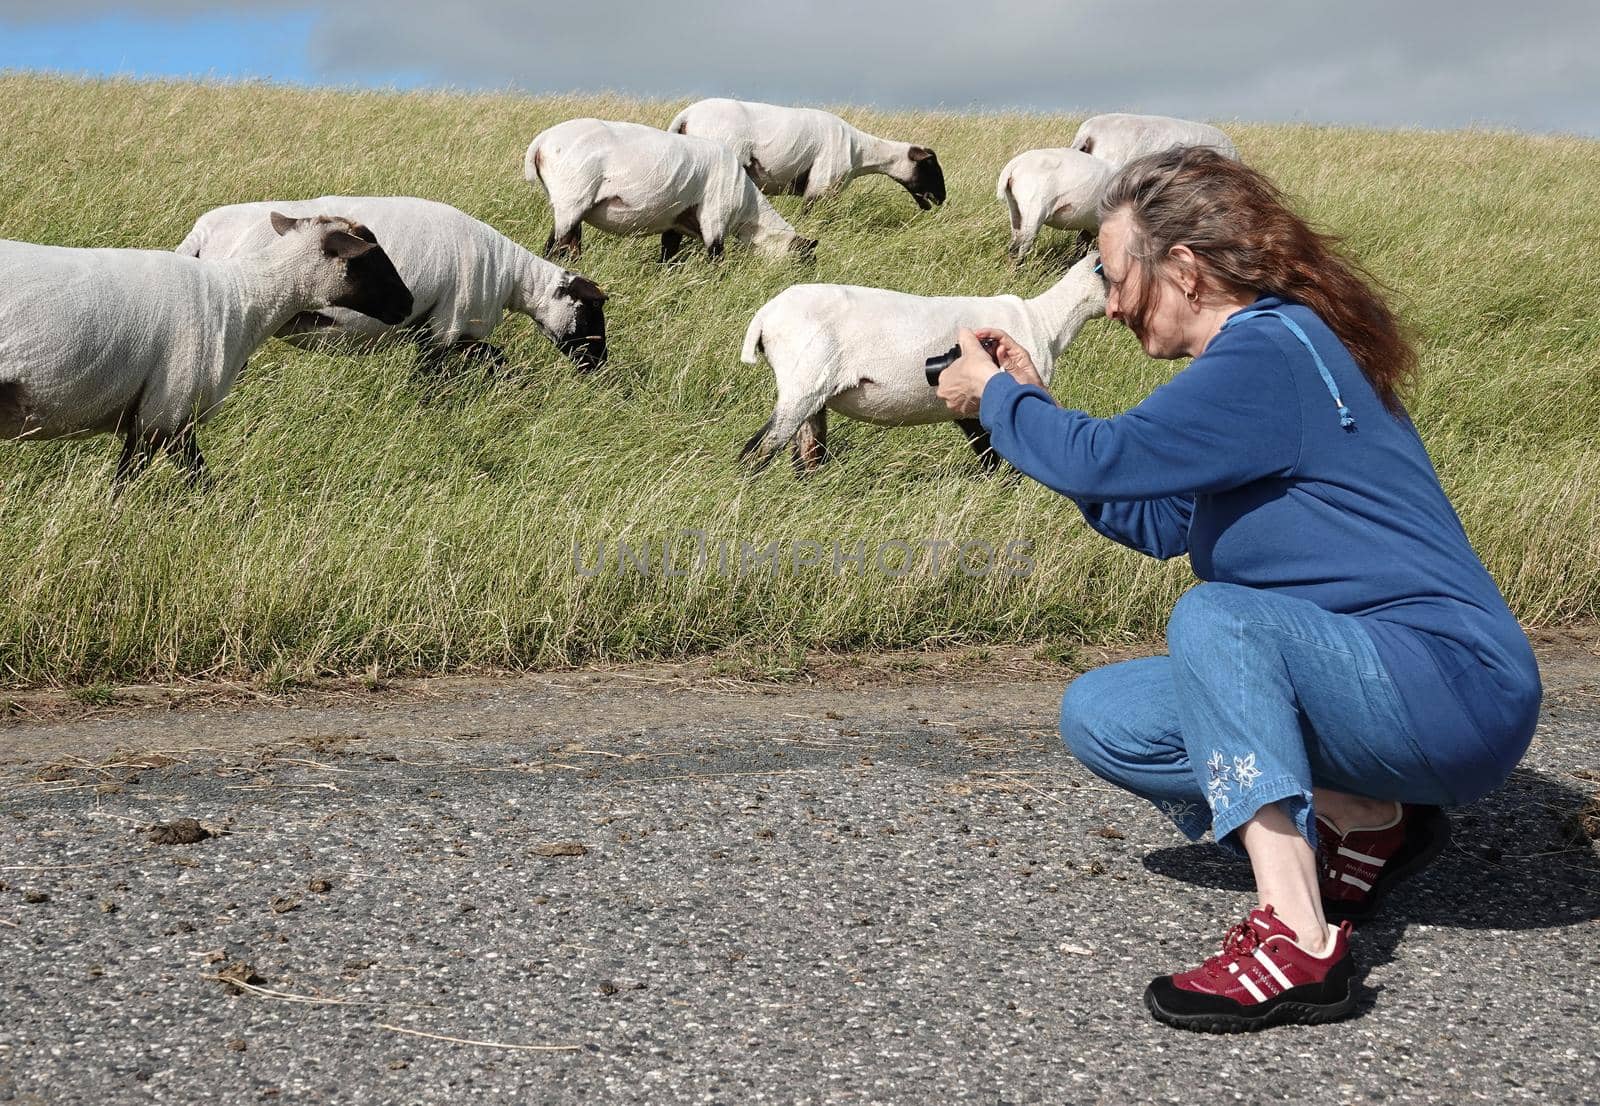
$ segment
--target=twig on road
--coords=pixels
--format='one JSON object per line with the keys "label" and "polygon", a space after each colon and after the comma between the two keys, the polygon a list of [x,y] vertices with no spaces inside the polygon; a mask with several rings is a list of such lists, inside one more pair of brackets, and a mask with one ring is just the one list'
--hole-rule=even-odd
{"label": "twig on road", "polygon": [[380,1023],[377,1027],[397,1033],[454,1043],[483,1047],[514,1050],[535,1051],[580,1051],[581,1045],[536,1045],[474,1040],[410,1029],[384,1023]]}

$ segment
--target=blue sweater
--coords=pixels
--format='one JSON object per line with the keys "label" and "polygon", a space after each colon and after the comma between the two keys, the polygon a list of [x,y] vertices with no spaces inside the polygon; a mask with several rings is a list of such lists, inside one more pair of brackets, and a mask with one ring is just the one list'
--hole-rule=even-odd
{"label": "blue sweater", "polygon": [[[1309,307],[1267,296],[1230,317],[1202,354],[1134,408],[1106,420],[1058,407],[1049,394],[1000,372],[987,382],[979,414],[995,449],[1019,470],[1075,501],[1091,527],[1111,539],[1159,559],[1187,553],[1197,577],[1301,596],[1330,611],[1360,616],[1400,694],[1422,751],[1441,762],[1456,760],[1438,743],[1478,741],[1507,773],[1525,749],[1537,719],[1541,683],[1529,642],[1467,538],[1410,419],[1389,414],[1339,339]],[[1290,326],[1263,310],[1281,311],[1320,353],[1328,379]],[[1347,407],[1351,426],[1342,428],[1335,390]]]}

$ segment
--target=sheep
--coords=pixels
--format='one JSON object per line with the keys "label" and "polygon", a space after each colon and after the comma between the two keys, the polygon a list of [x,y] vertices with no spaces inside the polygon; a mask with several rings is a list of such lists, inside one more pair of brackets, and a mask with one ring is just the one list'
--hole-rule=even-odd
{"label": "sheep", "polygon": [[1010,256],[1021,260],[1031,249],[1041,226],[1080,231],[1072,262],[1088,251],[1098,227],[1097,199],[1116,170],[1108,162],[1074,149],[1053,148],[1030,150],[1016,156],[1002,169],[996,185],[997,197],[1008,207],[1011,229]]}
{"label": "sheep", "polygon": [[1239,160],[1236,146],[1223,131],[1211,125],[1163,116],[1114,113],[1093,116],[1080,125],[1070,145],[1072,149],[1093,155],[1119,168],[1135,158],[1178,146],[1195,145],[1213,148],[1230,159]]}
{"label": "sheep", "polygon": [[909,192],[921,210],[946,201],[944,174],[934,151],[928,147],[879,138],[854,127],[839,116],[818,109],[784,107],[764,103],[716,98],[699,101],[682,110],[670,123],[668,131],[716,139],[733,149],[740,163],[766,195],[790,193],[804,197],[807,206],[859,176],[880,172],[899,183]]}
{"label": "sheep", "polygon": [[817,241],[800,236],[762,195],[738,163],[730,149],[710,139],[669,133],[639,124],[582,118],[562,122],[538,134],[526,150],[524,177],[545,189],[553,210],[555,226],[545,246],[546,257],[562,250],[574,258],[580,255],[582,222],[619,235],[660,234],[662,263],[674,258],[686,233],[702,240],[713,260],[721,260],[728,235],[743,239],[768,256],[813,255]]}
{"label": "sheep", "polygon": [[800,471],[814,470],[825,458],[827,410],[879,425],[898,426],[955,421],[986,470],[993,471],[999,463],[978,420],[957,418],[929,385],[924,374],[924,359],[949,349],[959,327],[995,327],[1005,330],[1028,352],[1045,383],[1049,383],[1058,357],[1087,321],[1105,310],[1105,281],[1096,271],[1097,252],[1075,264],[1053,287],[1029,301],[1010,294],[990,297],[924,297],[881,289],[830,284],[792,285],[760,308],[747,328],[741,355],[742,362],[755,366],[764,355],[775,375],[777,398],[771,418],[746,442],[738,458],[758,472],[794,437],[794,460]]}
{"label": "sheep", "polygon": [[218,410],[253,350],[298,313],[345,307],[393,325],[411,314],[413,298],[372,232],[354,220],[324,215],[300,218],[271,214],[275,237],[261,253],[225,260],[200,260],[163,250],[87,249],[0,241],[0,438],[36,440],[107,433],[121,433],[125,444],[112,481],[113,498],[161,452],[172,452],[184,461],[192,486],[207,482],[195,428]]}
{"label": "sheep", "polygon": [[413,197],[329,197],[299,201],[267,201],[227,205],[202,214],[176,252],[202,258],[234,257],[260,250],[273,238],[271,211],[294,216],[338,210],[374,230],[414,298],[414,311],[396,328],[354,311],[332,308],[295,317],[279,335],[297,344],[343,339],[363,343],[401,334],[418,342],[425,367],[436,371],[450,349],[502,366],[505,355],[488,341],[507,309],[524,314],[582,371],[592,371],[605,361],[604,292],[589,279],[546,261],[484,223],[447,204]]}

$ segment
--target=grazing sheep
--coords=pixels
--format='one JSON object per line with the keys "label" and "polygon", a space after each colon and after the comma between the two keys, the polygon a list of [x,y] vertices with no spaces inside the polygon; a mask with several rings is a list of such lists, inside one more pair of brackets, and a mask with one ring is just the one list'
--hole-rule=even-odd
{"label": "grazing sheep", "polygon": [[717,98],[699,101],[680,112],[667,127],[670,132],[714,139],[732,148],[739,162],[767,195],[790,193],[803,196],[808,205],[859,176],[876,173],[886,175],[906,188],[922,211],[946,201],[945,178],[934,151],[924,146],[879,138],[862,131],[836,115],[817,109],[784,107],[763,103]]}
{"label": "grazing sheep", "polygon": [[1029,301],[1009,294],[991,297],[923,297],[880,289],[829,284],[792,285],[760,308],[747,329],[741,358],[753,366],[763,354],[774,371],[778,394],[772,417],[744,446],[739,456],[759,471],[796,433],[795,462],[802,469],[813,469],[824,459],[827,409],[877,425],[897,426],[955,421],[988,470],[999,465],[979,420],[957,418],[929,385],[924,372],[924,360],[949,348],[959,327],[1004,329],[1028,352],[1044,381],[1050,382],[1057,358],[1089,319],[1105,311],[1105,280],[1094,271],[1098,252],[1077,263],[1051,288]]}
{"label": "grazing sheep", "polygon": [[412,312],[412,296],[370,230],[349,219],[325,216],[296,219],[274,213],[270,219],[276,235],[264,251],[235,259],[205,261],[157,250],[72,248],[0,241],[0,438],[46,439],[100,433],[120,433],[126,441],[112,484],[113,496],[160,452],[174,452],[186,463],[192,484],[204,480],[204,462],[197,444],[196,426],[216,412],[253,350],[298,313],[342,306],[394,324]]}
{"label": "grazing sheep", "polygon": [[1014,157],[998,175],[997,196],[1008,207],[1011,229],[1010,255],[1019,260],[1028,254],[1042,225],[1081,232],[1071,260],[1075,261],[1088,251],[1099,224],[1097,201],[1106,183],[1116,170],[1107,162],[1077,150],[1054,148],[1027,151]]}
{"label": "grazing sheep", "polygon": [[202,215],[176,252],[203,258],[230,258],[262,249],[274,236],[269,216],[273,210],[293,216],[336,210],[373,229],[414,297],[414,309],[396,328],[354,311],[331,308],[291,319],[280,336],[299,343],[337,338],[366,342],[388,335],[403,335],[418,342],[427,366],[434,369],[451,349],[501,365],[505,356],[488,341],[507,309],[527,315],[582,371],[595,370],[605,359],[604,293],[589,279],[546,261],[484,223],[447,204],[413,197],[329,197],[308,200],[241,203],[216,208]]}
{"label": "grazing sheep", "polygon": [[1238,152],[1232,140],[1221,130],[1211,125],[1163,116],[1113,113],[1093,116],[1081,124],[1070,145],[1072,149],[1088,153],[1119,167],[1138,157],[1178,146],[1198,145],[1213,148],[1230,159],[1238,160]]}
{"label": "grazing sheep", "polygon": [[526,149],[525,179],[544,188],[549,198],[556,223],[544,250],[548,257],[558,248],[575,257],[581,252],[581,223],[620,235],[660,234],[662,262],[673,259],[686,233],[702,240],[713,259],[721,259],[728,235],[743,239],[768,256],[813,255],[817,241],[800,236],[761,194],[727,147],[709,139],[669,133],[639,124],[582,118],[566,121],[541,132]]}

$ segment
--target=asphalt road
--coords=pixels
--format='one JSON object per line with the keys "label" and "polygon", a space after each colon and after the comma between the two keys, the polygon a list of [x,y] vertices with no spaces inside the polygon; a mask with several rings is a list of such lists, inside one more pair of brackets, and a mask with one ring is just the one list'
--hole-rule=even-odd
{"label": "asphalt road", "polygon": [[[1366,977],[1359,1015],[1338,1025],[1229,1037],[1182,1033],[1152,1022],[1139,999],[1150,976],[1195,964],[1251,905],[1247,870],[1210,846],[1189,846],[1152,810],[1093,779],[1054,738],[1059,677],[945,670],[765,687],[662,669],[429,685],[385,693],[246,705],[145,706],[0,728],[0,1103],[893,1102],[1596,1101],[1600,1091],[1600,861],[1580,814],[1600,801],[1600,658],[1571,640],[1545,652],[1546,714],[1532,750],[1509,784],[1480,804],[1454,812],[1452,848],[1355,939]],[[148,827],[193,817],[213,836],[191,844],[153,843]]]}

